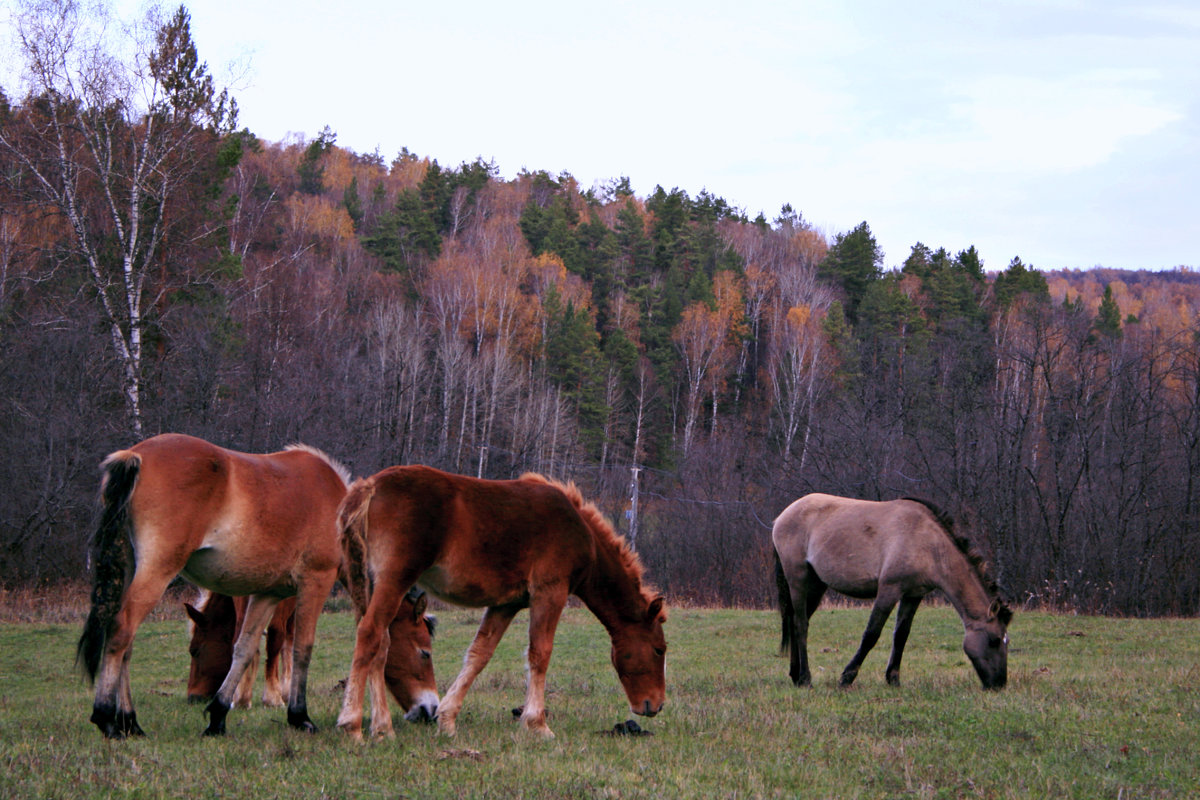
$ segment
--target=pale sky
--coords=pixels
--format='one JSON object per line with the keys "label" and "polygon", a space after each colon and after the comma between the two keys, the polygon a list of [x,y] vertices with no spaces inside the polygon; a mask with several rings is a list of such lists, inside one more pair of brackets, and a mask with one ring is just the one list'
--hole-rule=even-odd
{"label": "pale sky", "polygon": [[955,252],[974,243],[990,270],[1003,269],[1014,256],[1041,269],[1098,266],[1159,269],[1200,264],[1200,5],[1191,0],[938,2],[725,0],[572,2],[449,0],[358,2],[189,0],[194,38],[219,83],[232,84],[244,125],[268,141],[315,136],[328,124],[343,147],[392,159],[402,146],[451,168],[482,155],[510,179],[522,169],[570,172],[584,188],[625,175],[643,198],[658,185],[696,195],[704,188],[754,217],[761,211],[771,220],[787,202],[829,236],[866,220],[892,266],[902,263],[916,241]]}

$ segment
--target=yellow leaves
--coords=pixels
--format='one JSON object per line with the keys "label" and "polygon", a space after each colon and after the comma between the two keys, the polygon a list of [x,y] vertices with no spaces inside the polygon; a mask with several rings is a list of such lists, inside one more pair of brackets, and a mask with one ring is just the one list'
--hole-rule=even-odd
{"label": "yellow leaves", "polygon": [[806,305],[794,306],[788,310],[786,317],[787,322],[792,329],[798,331],[806,328],[811,317],[812,313],[810,307]]}
{"label": "yellow leaves", "polygon": [[323,197],[294,193],[285,200],[285,210],[288,228],[293,233],[331,243],[342,243],[355,240],[355,235],[353,223],[344,207],[334,205]]}

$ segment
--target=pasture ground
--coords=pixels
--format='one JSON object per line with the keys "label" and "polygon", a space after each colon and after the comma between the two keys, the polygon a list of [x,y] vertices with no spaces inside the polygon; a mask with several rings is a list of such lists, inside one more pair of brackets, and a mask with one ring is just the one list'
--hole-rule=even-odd
{"label": "pasture ground", "polygon": [[[608,638],[599,623],[581,607],[568,609],[559,630],[547,683],[554,741],[534,741],[521,733],[510,712],[523,701],[525,615],[521,614],[466,700],[457,738],[441,738],[434,727],[399,723],[395,739],[358,745],[333,729],[353,645],[353,616],[345,612],[322,615],[310,681],[310,712],[322,731],[314,737],[287,729],[283,710],[260,707],[231,712],[225,739],[202,740],[203,709],[186,704],[187,644],[183,621],[159,618],[140,629],[132,662],[133,692],[146,738],[109,743],[88,721],[93,696],[72,666],[79,623],[0,623],[0,797],[9,798],[641,798],[707,797],[916,798],[1182,798],[1200,795],[1200,631],[1196,620],[1137,620],[1019,612],[1012,626],[1008,689],[984,694],[961,650],[961,625],[951,608],[933,607],[918,611],[897,690],[883,684],[887,639],[870,655],[853,690],[837,690],[835,680],[857,644],[868,611],[860,608],[822,609],[812,621],[813,688],[792,688],[785,660],[777,656],[778,616],[772,611],[673,608],[667,626],[668,701],[662,715],[637,721],[653,736],[634,737],[606,734],[631,715],[608,659]],[[443,609],[434,653],[441,691],[454,677],[479,617],[478,611]]]}

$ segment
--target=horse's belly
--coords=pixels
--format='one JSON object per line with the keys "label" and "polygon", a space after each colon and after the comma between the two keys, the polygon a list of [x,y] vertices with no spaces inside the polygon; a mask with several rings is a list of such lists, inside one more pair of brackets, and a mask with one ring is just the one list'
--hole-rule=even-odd
{"label": "horse's belly", "polygon": [[518,586],[500,586],[490,581],[469,579],[452,573],[438,566],[434,566],[421,575],[417,582],[419,586],[440,599],[453,604],[468,607],[485,607],[509,605],[527,602],[528,591],[524,583]]}
{"label": "horse's belly", "polygon": [[284,597],[296,594],[296,587],[290,576],[263,569],[263,564],[254,560],[230,555],[225,551],[212,547],[202,547],[194,552],[181,572],[183,576],[193,583],[213,591],[234,596],[257,594],[268,594]]}

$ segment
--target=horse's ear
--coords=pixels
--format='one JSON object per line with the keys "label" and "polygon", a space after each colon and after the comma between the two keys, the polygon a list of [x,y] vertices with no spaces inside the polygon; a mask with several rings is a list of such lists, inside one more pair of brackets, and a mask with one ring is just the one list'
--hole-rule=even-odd
{"label": "horse's ear", "polygon": [[646,621],[652,621],[658,617],[662,611],[664,602],[664,598],[660,595],[652,600],[647,609],[645,616]]}
{"label": "horse's ear", "polygon": [[187,614],[197,626],[203,626],[208,622],[203,612],[197,609],[189,603],[184,602],[184,606]]}
{"label": "horse's ear", "polygon": [[414,610],[413,617],[414,621],[418,621],[423,617],[428,605],[428,594],[422,593],[416,600],[414,603]]}

